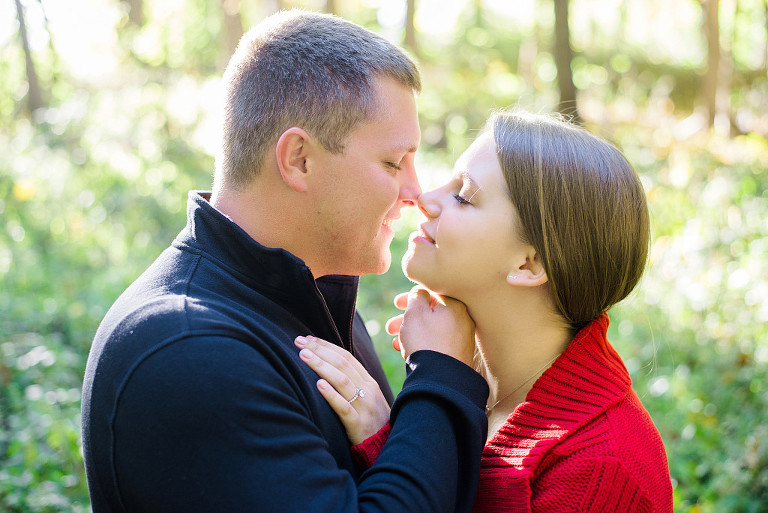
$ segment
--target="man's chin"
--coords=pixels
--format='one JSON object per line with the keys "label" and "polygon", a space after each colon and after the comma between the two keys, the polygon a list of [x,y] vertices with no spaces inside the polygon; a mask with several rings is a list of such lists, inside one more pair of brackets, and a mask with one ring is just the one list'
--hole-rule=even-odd
{"label": "man's chin", "polygon": [[378,261],[360,265],[357,269],[351,270],[353,272],[348,272],[345,274],[362,276],[363,275],[381,275],[387,272],[391,265],[391,255],[387,253],[386,257],[381,257]]}
{"label": "man's chin", "polygon": [[379,275],[383,274],[387,272],[391,266],[391,254],[387,254],[387,257],[382,260],[379,264],[376,271],[371,272],[370,274],[374,274]]}

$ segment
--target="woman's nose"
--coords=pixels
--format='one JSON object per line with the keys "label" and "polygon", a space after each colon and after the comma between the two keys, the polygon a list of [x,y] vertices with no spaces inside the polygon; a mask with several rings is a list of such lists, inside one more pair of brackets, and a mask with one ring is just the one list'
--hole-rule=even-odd
{"label": "woman's nose", "polygon": [[440,212],[440,204],[437,195],[437,190],[432,190],[434,191],[424,192],[418,197],[417,204],[419,208],[426,217],[431,218],[435,218],[439,216]]}

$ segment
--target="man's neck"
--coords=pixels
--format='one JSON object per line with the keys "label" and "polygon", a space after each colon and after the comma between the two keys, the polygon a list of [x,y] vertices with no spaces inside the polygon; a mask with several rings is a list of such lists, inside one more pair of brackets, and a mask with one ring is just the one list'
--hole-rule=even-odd
{"label": "man's neck", "polygon": [[313,228],[306,223],[307,217],[301,212],[307,205],[298,205],[296,200],[280,193],[280,187],[275,187],[270,184],[255,184],[242,191],[222,188],[213,194],[211,200],[212,206],[237,225],[262,246],[283,249],[303,260],[305,264],[311,268],[315,278],[328,274],[313,263],[308,247],[312,245],[310,234]]}

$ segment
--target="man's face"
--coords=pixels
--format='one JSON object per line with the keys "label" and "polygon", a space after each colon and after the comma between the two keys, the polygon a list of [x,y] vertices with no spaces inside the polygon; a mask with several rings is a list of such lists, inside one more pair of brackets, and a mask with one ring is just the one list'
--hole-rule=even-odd
{"label": "man's face", "polygon": [[378,112],[368,121],[353,131],[346,142],[344,151],[338,155],[325,151],[313,163],[322,172],[314,200],[317,207],[314,225],[318,233],[312,238],[322,244],[323,248],[314,248],[323,269],[312,269],[315,276],[326,274],[381,274],[389,268],[391,261],[390,244],[394,234],[391,227],[392,220],[399,218],[402,206],[413,206],[421,191],[415,172],[414,159],[420,136],[415,99],[412,90],[389,78],[379,78],[375,85],[378,101]]}

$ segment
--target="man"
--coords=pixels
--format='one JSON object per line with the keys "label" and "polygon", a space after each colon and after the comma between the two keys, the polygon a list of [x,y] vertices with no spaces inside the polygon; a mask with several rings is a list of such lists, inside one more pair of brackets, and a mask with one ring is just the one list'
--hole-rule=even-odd
{"label": "man", "polygon": [[[358,26],[331,16],[298,12],[276,14],[243,38],[225,73],[227,99],[222,150],[217,159],[213,196],[191,192],[188,205],[188,224],[173,243],[113,305],[97,332],[88,362],[83,390],[83,447],[93,512],[380,511],[470,511],[487,427],[483,410],[488,390],[480,375],[451,356],[451,341],[425,336],[407,362],[410,373],[391,410],[391,435],[375,466],[362,475],[355,465],[344,429],[316,388],[317,376],[300,360],[294,338],[311,334],[348,349],[388,389],[369,339],[354,310],[358,274],[383,272],[390,266],[391,221],[421,193],[413,166],[419,135],[414,96],[421,84],[415,65],[398,48]],[[349,402],[372,400],[360,388]],[[448,349],[430,351],[438,342]]]}

